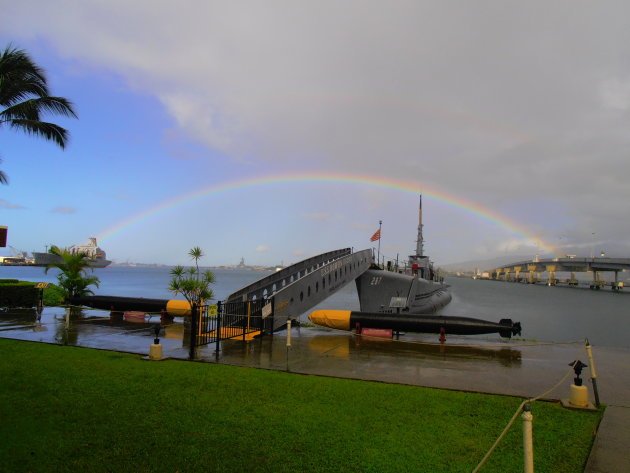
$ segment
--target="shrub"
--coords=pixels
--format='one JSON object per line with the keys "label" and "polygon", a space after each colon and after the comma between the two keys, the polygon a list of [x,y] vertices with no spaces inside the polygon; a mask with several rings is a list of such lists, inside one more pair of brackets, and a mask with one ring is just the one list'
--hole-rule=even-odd
{"label": "shrub", "polygon": [[48,288],[44,289],[44,306],[59,306],[63,305],[64,301],[64,297],[65,293],[63,289],[57,285],[51,284]]}
{"label": "shrub", "polygon": [[0,307],[33,307],[37,305],[39,298],[39,290],[35,288],[34,283],[19,282],[12,284],[0,284]]}

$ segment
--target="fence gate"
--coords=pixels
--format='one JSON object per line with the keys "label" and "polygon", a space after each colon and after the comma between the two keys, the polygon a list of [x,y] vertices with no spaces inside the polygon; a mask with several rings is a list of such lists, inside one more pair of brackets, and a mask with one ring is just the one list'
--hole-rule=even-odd
{"label": "fence gate", "polygon": [[228,339],[233,339],[246,341],[262,335],[271,333],[273,329],[273,299],[261,299],[261,300],[230,302],[219,302],[215,305],[205,305],[199,307],[197,317],[192,316],[191,329],[191,354],[196,346],[206,345]]}

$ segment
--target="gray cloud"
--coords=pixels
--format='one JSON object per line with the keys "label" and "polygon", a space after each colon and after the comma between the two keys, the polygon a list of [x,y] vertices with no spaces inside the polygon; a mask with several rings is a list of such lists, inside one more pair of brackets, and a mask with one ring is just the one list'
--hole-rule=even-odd
{"label": "gray cloud", "polygon": [[13,210],[20,209],[25,209],[25,207],[21,205],[12,203],[3,199],[0,199],[0,208],[5,209],[15,209]]}
{"label": "gray cloud", "polygon": [[329,212],[314,212],[312,213],[304,213],[303,215],[306,219],[316,221],[329,222],[340,221],[344,219],[341,215],[328,213]]}
{"label": "gray cloud", "polygon": [[72,214],[77,212],[77,209],[72,207],[63,206],[59,206],[54,208],[50,211],[53,213],[66,214]]}
{"label": "gray cloud", "polygon": [[[546,240],[566,239],[568,245],[585,243],[593,232],[620,251],[628,251],[628,239],[619,242],[619,236],[630,234],[627,216],[630,134],[630,3],[619,1],[506,2],[502,0],[451,3],[431,1],[387,3],[355,0],[343,2],[208,2],[183,8],[171,3],[112,1],[98,5],[70,0],[45,4],[34,0],[11,3],[0,21],[4,30],[23,38],[28,24],[32,35],[47,34],[61,53],[123,73],[131,85],[158,96],[183,131],[205,145],[222,150],[231,158],[292,169],[315,163],[319,169],[411,179],[503,211],[509,216],[532,197],[540,204],[517,218],[523,225],[537,229]],[[547,211],[545,201],[560,212],[561,222]],[[515,248],[519,243],[507,240],[497,243],[499,248]],[[35,4],[39,15],[31,15]]]}

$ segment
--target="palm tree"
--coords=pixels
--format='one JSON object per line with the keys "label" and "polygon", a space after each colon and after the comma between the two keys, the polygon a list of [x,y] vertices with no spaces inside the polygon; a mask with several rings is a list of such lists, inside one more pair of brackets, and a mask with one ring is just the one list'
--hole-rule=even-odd
{"label": "palm tree", "polygon": [[46,274],[50,268],[56,268],[60,270],[58,277],[59,284],[64,292],[64,301],[69,302],[74,298],[94,294],[88,287],[92,285],[99,287],[100,280],[96,277],[87,275],[87,269],[90,268],[87,254],[83,252],[78,252],[74,253],[66,248],[60,248],[53,245],[49,250],[50,253],[60,258],[59,262],[49,264],[45,269]]}
{"label": "palm tree", "polygon": [[[56,97],[49,94],[45,72],[33,62],[25,51],[15,48],[10,43],[0,54],[0,128],[4,125],[21,130],[28,134],[39,136],[55,143],[64,149],[68,141],[68,131],[60,126],[52,123],[41,121],[42,114],[50,113],[77,118],[71,102],[62,97]],[[6,175],[0,171],[0,183],[7,184]]]}
{"label": "palm tree", "polygon": [[[2,171],[0,169],[0,183],[3,184],[7,184],[8,182],[8,180],[6,174]],[[2,162],[1,158],[0,160],[0,164]]]}
{"label": "palm tree", "polygon": [[189,250],[189,255],[195,262],[197,274],[198,278],[199,276],[199,267],[198,262],[201,257],[205,256],[202,249],[198,246],[196,246]]}
{"label": "palm tree", "polygon": [[204,255],[203,250],[199,247],[194,247],[188,253],[195,262],[196,267],[191,267],[187,269],[179,265],[173,268],[170,273],[172,277],[168,289],[176,295],[181,293],[191,305],[200,306],[214,297],[213,291],[209,286],[215,282],[214,274],[208,270],[202,273],[199,271],[198,260]]}

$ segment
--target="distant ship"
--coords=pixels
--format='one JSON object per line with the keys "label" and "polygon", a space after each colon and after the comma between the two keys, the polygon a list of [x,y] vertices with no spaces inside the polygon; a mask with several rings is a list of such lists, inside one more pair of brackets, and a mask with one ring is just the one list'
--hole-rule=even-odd
{"label": "distant ship", "polygon": [[[111,261],[106,259],[106,252],[97,246],[97,242],[95,237],[90,237],[88,244],[79,245],[75,245],[69,248],[69,250],[72,254],[83,253],[87,254],[86,258],[92,268],[104,268],[111,264]],[[47,252],[33,252],[34,265],[40,266],[44,266],[57,263],[62,261],[61,257]]]}
{"label": "distant ship", "polygon": [[420,196],[419,219],[416,253],[409,256],[409,262],[404,269],[400,270],[388,263],[386,270],[375,264],[355,280],[359,297],[361,312],[381,313],[426,314],[435,312],[449,303],[452,297],[447,285],[435,271],[428,257],[423,254],[422,196]]}

